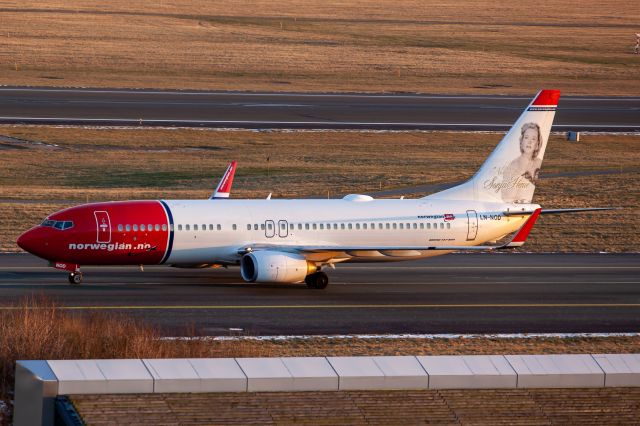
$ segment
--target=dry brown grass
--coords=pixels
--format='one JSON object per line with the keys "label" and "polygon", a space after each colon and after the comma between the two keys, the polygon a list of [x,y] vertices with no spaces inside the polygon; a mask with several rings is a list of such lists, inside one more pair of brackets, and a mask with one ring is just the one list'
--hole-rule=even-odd
{"label": "dry brown grass", "polygon": [[[239,354],[250,356],[254,353],[250,350],[244,351],[244,342],[239,342],[227,348],[217,348],[202,340],[184,341],[164,341],[160,339],[161,331],[136,319],[112,313],[75,314],[71,312],[58,310],[56,303],[44,298],[25,299],[13,310],[3,309],[0,313],[0,401],[8,404],[14,383],[15,361],[27,359],[86,359],[141,358],[221,357]],[[0,409],[0,425],[10,421],[10,412],[3,415]]]}
{"label": "dry brown grass", "polygon": [[[91,129],[5,126],[0,128],[2,134],[60,145],[58,150],[35,148],[2,151],[3,166],[0,170],[0,250],[17,250],[15,240],[22,231],[40,222],[47,214],[70,205],[90,201],[171,198],[207,198],[231,158],[240,160],[233,191],[235,198],[264,197],[271,191],[278,198],[335,195],[407,187],[428,183],[453,182],[470,177],[501,138],[501,134],[432,132],[383,133],[339,132],[235,132],[180,129]],[[546,207],[620,206],[626,209],[619,211],[542,218],[525,249],[536,251],[638,251],[640,247],[640,223],[635,219],[640,212],[640,199],[637,187],[640,176],[640,136],[608,135],[584,135],[581,143],[568,143],[560,136],[552,134],[542,174],[602,170],[620,170],[624,173],[541,179],[535,201]]]}
{"label": "dry brown grass", "polygon": [[192,0],[183,2],[114,0],[109,2],[48,0],[36,1],[5,0],[0,11],[0,84],[132,87],[149,87],[294,91],[401,91],[443,93],[532,93],[542,87],[556,87],[568,94],[638,95],[637,73],[640,58],[632,54],[637,18],[627,0],[569,2],[554,0],[534,5],[524,0],[497,3],[490,0],[466,1],[381,0],[373,2],[329,0],[294,0],[249,2]]}

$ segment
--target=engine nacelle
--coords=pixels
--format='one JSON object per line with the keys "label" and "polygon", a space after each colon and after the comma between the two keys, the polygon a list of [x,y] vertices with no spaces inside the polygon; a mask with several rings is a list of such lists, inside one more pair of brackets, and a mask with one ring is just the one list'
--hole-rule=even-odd
{"label": "engine nacelle", "polygon": [[267,282],[294,283],[303,281],[307,275],[316,272],[317,268],[314,263],[307,261],[303,256],[291,253],[272,251],[258,251],[245,254],[241,260],[241,274],[243,279],[248,282]]}

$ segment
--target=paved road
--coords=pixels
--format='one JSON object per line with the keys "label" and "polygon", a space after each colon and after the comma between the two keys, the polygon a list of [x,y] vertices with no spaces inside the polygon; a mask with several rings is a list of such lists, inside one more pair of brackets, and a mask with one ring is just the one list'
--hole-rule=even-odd
{"label": "paved road", "polygon": [[[531,97],[507,96],[451,96],[272,93],[208,92],[31,88],[0,88],[0,123],[29,123],[52,124],[175,126],[223,128],[229,127],[259,129],[271,128],[318,129],[402,129],[504,130],[512,125]],[[640,131],[640,98],[562,97],[554,125],[554,130],[609,131]]]}
{"label": "paved road", "polygon": [[164,327],[166,334],[179,334],[183,327],[193,323],[201,334],[226,335],[232,327],[249,334],[437,333],[595,332],[636,332],[640,330],[640,255],[554,254],[455,254],[432,259],[395,264],[339,265],[335,271],[330,271],[331,283],[325,291],[307,289],[302,285],[279,285],[247,284],[241,281],[238,270],[182,270],[164,267],[147,267],[143,273],[134,268],[85,267],[85,284],[76,288],[67,284],[65,273],[46,267],[43,261],[29,255],[7,254],[0,256],[0,305],[10,305],[26,295],[41,294],[57,299],[62,306],[84,309],[112,309],[134,315]]}

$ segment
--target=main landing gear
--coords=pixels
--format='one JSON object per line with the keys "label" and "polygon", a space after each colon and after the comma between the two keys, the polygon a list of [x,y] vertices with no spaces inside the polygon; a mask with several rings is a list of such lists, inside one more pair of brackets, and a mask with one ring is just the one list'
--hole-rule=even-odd
{"label": "main landing gear", "polygon": [[306,276],[305,281],[306,285],[310,288],[317,289],[325,289],[329,283],[329,279],[326,273],[322,272],[317,272]]}
{"label": "main landing gear", "polygon": [[81,284],[83,280],[83,276],[81,272],[80,271],[77,271],[69,273],[68,279],[70,284],[77,285]]}

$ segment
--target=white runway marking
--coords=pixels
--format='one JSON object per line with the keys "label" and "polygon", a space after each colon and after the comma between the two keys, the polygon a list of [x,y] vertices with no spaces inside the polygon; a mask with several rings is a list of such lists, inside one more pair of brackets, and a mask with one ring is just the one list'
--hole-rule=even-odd
{"label": "white runway marking", "polygon": [[[111,122],[134,123],[138,122],[142,124],[157,123],[179,123],[202,124],[223,124],[266,125],[331,125],[338,126],[342,125],[365,126],[371,125],[380,126],[422,126],[445,127],[450,126],[473,127],[510,127],[513,123],[458,123],[454,122],[448,123],[416,122],[358,122],[336,121],[265,121],[243,120],[211,120],[157,119],[123,118],[93,118],[71,117],[30,117],[8,116],[0,116],[0,121],[12,120],[27,121],[78,122],[107,123]],[[562,125],[554,125],[555,128],[572,128],[576,129],[585,128],[640,128],[640,124],[636,125],[595,125],[566,124]]]}
{"label": "white runway marking", "polygon": [[460,339],[538,339],[563,338],[636,337],[640,336],[640,333],[513,333],[509,334],[371,334],[349,335],[282,335],[260,336],[220,336],[186,337],[165,337],[160,340],[199,340],[197,339],[218,341],[253,340],[276,341],[289,340],[336,339],[361,339],[365,340],[386,339],[392,340],[407,339],[422,339],[426,340],[441,339],[455,340]]}
{"label": "white runway marking", "polygon": [[[216,96],[261,97],[324,97],[361,98],[420,99],[473,99],[496,100],[530,100],[532,96],[492,96],[470,95],[471,96],[412,94],[403,95],[389,94],[337,93],[288,93],[284,92],[264,93],[236,92],[211,92],[189,91],[148,91],[141,89],[106,89],[60,88],[20,88],[0,87],[0,92],[42,92],[65,93],[100,93],[123,94],[164,95]],[[561,102],[574,101],[638,101],[640,98],[636,97],[608,98],[586,97],[564,97]]]}

